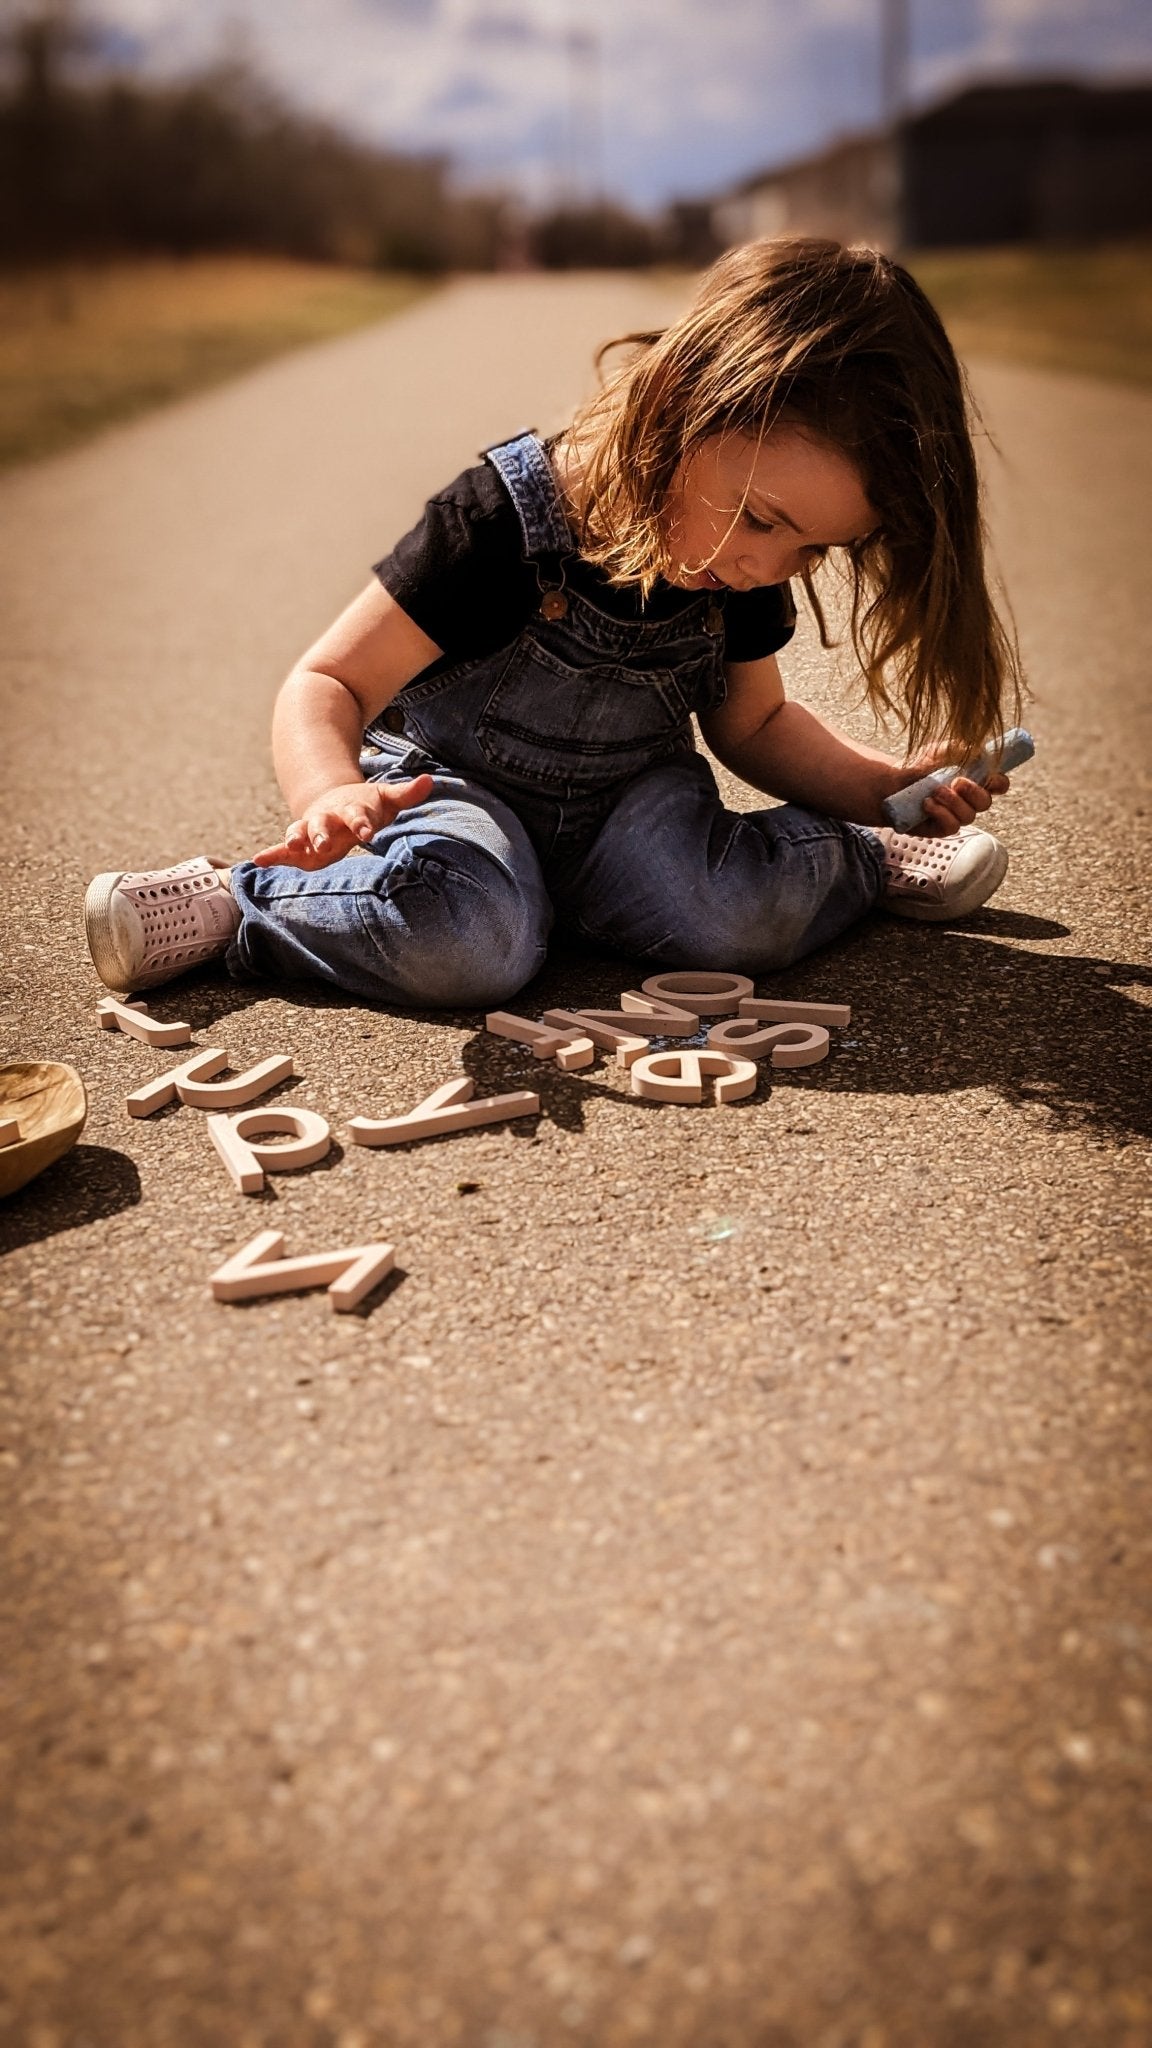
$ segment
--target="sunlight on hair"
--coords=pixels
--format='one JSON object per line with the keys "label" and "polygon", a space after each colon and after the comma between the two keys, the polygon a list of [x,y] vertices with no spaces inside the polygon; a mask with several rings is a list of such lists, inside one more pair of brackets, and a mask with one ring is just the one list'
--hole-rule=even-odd
{"label": "sunlight on hair", "polygon": [[[600,349],[598,368],[619,348],[629,352],[562,437],[573,513],[583,555],[617,584],[638,584],[645,595],[670,571],[669,506],[678,475],[709,439],[736,431],[761,448],[773,428],[795,425],[852,461],[880,518],[877,530],[843,550],[849,587],[847,627],[874,714],[901,718],[910,751],[945,742],[967,756],[1022,714],[1023,686],[1016,636],[988,594],[980,491],[972,439],[977,423],[957,359],[936,313],[910,274],[882,252],[819,239],[781,237],[729,250],[703,276],[691,306],[666,329],[627,334]],[[814,578],[823,563],[806,565],[799,576],[825,647],[834,645]],[[746,509],[748,483],[728,533]]]}

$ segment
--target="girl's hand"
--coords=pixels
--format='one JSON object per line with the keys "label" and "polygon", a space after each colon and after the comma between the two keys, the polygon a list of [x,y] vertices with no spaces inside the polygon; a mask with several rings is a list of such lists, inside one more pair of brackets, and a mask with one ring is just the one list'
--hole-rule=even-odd
{"label": "girl's hand", "polygon": [[[972,824],[978,814],[988,810],[994,797],[1006,793],[1010,788],[1010,779],[1002,773],[993,773],[983,785],[965,777],[958,777],[952,783],[939,786],[925,801],[923,821],[911,829],[922,836],[946,836],[957,833],[962,826]],[[949,765],[947,749],[940,749],[903,771],[899,787],[906,787],[938,768]]]}
{"label": "girl's hand", "polygon": [[252,856],[254,866],[290,865],[306,870],[318,870],[346,856],[353,848],[369,841],[402,811],[425,801],[434,787],[432,776],[425,774],[403,783],[360,782],[334,787],[313,800],[302,815],[289,826],[282,843],[264,849]]}

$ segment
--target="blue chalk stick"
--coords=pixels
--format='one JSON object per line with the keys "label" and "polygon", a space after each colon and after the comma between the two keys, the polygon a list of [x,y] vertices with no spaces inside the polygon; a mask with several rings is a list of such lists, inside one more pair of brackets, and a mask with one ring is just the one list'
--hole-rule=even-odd
{"label": "blue chalk stick", "polygon": [[900,831],[913,831],[923,820],[923,801],[937,788],[963,776],[982,784],[991,772],[1012,770],[1033,757],[1035,748],[1032,736],[1024,728],[1014,728],[989,743],[973,761],[963,766],[953,765],[936,770],[884,801],[883,810],[887,822]]}

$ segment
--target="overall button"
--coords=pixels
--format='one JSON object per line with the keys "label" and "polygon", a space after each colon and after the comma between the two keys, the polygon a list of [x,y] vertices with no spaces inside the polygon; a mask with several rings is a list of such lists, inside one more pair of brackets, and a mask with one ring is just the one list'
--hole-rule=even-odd
{"label": "overall button", "polygon": [[568,614],[568,600],[560,589],[545,591],[540,604],[540,613],[547,621],[558,621]]}
{"label": "overall button", "polygon": [[705,620],[706,631],[713,635],[719,635],[723,633],[724,627],[724,616],[720,607],[712,603],[708,608]]}

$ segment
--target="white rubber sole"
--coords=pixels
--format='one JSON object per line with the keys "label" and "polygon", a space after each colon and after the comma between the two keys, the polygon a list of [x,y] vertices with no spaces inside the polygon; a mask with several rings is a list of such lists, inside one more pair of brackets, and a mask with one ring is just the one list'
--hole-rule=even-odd
{"label": "white rubber sole", "polygon": [[125,871],[98,874],[89,885],[85,895],[84,912],[86,934],[89,951],[100,979],[112,990],[123,993],[130,991],[134,984],[131,975],[117,946],[112,920],[112,903],[116,887]]}
{"label": "white rubber sole", "polygon": [[[84,910],[88,946],[96,971],[106,986],[120,994],[160,986],[224,954],[240,922],[225,881],[227,866],[207,856],[197,856],[195,862],[145,875],[130,871],[109,871],[94,877],[86,892]],[[202,906],[198,916],[199,932],[179,929],[180,914],[174,901],[187,886],[188,869],[195,867],[195,890]],[[206,904],[202,891],[204,880],[215,870],[220,883],[212,882],[213,895]],[[142,893],[147,900],[142,913],[138,899]],[[221,899],[227,899],[229,910],[223,912]],[[175,919],[165,913],[171,903]],[[163,904],[157,914],[152,903]]]}
{"label": "white rubber sole", "polygon": [[914,896],[885,899],[882,905],[889,913],[916,921],[944,922],[962,917],[983,906],[999,889],[1007,872],[1009,861],[1008,849],[1001,843],[995,840],[995,855],[970,876],[965,884],[953,892],[947,902],[918,901]]}

